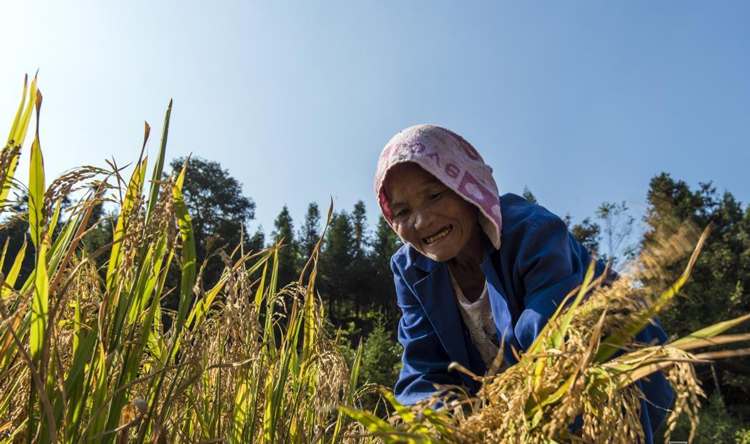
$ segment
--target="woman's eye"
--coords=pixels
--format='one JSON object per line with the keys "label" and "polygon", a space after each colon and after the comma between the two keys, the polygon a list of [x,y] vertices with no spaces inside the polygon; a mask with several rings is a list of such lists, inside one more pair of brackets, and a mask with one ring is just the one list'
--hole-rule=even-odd
{"label": "woman's eye", "polygon": [[397,211],[395,215],[395,217],[399,218],[405,216],[408,212],[408,210],[404,209],[400,209],[402,210]]}
{"label": "woman's eye", "polygon": [[442,194],[442,192],[438,193],[436,193],[428,195],[428,199],[431,200],[435,200],[441,196]]}

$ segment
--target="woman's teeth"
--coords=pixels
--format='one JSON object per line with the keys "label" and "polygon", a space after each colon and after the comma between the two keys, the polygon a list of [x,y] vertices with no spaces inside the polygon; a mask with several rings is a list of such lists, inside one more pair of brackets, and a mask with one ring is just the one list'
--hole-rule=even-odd
{"label": "woman's teeth", "polygon": [[444,228],[436,234],[432,236],[424,238],[427,244],[431,244],[444,237],[449,234],[452,230],[452,226],[450,225]]}

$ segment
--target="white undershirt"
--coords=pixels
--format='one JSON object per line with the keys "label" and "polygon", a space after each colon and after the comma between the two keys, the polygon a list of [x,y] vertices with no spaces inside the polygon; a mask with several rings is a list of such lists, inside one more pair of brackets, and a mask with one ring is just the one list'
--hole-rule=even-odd
{"label": "white undershirt", "polygon": [[451,279],[459,304],[460,312],[464,322],[469,331],[472,341],[478,350],[488,370],[498,352],[499,346],[497,331],[491,309],[486,281],[481,295],[476,301],[472,302],[468,301],[456,281],[452,273],[449,272]]}

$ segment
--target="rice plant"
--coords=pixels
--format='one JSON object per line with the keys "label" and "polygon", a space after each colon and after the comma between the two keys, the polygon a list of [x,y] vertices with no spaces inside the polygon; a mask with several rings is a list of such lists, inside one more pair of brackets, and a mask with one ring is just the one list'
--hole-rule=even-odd
{"label": "rice plant", "polygon": [[[569,295],[528,350],[518,357],[519,363],[498,374],[500,355],[487,376],[473,376],[483,384],[476,397],[467,396],[458,388],[447,387],[426,402],[413,407],[401,406],[387,390],[382,393],[395,409],[388,422],[367,412],[341,407],[344,412],[368,428],[371,436],[377,436],[390,443],[548,443],[574,442],[597,443],[626,443],[643,442],[644,434],[639,419],[642,394],[633,383],[661,369],[675,391],[675,402],[666,421],[666,443],[680,415],[686,414],[691,423],[690,442],[697,426],[699,399],[703,394],[692,365],[709,360],[747,354],[750,350],[708,351],[693,353],[696,349],[749,341],[750,334],[724,335],[725,331],[749,319],[747,315],[702,329],[686,337],[661,345],[635,343],[633,338],[656,315],[667,306],[688,280],[690,272],[708,232],[708,228],[700,237],[686,269],[676,282],[659,283],[667,276],[663,267],[689,252],[698,237],[696,231],[683,226],[677,233],[661,235],[619,279],[604,286],[603,277],[593,279],[593,262],[581,287]],[[581,417],[582,425],[576,432],[568,426]]]}
{"label": "rice plant", "polygon": [[[29,220],[30,243],[12,257],[5,248],[0,262],[2,291],[0,308],[0,443],[198,443],[221,442],[306,443],[340,441],[347,426],[345,417],[334,409],[338,403],[352,403],[360,354],[351,373],[332,338],[324,331],[324,318],[315,290],[319,242],[297,284],[278,289],[279,245],[261,252],[244,251],[242,247],[220,253],[227,268],[214,288],[202,289],[190,216],[181,191],[186,169],[175,177],[162,178],[172,102],[165,115],[162,139],[148,182],[146,176],[149,160],[144,151],[151,129],[146,125],[143,147],[129,180],[121,178],[121,168],[76,168],[47,185],[38,130],[42,98],[35,80],[25,83],[23,97],[7,143],[0,155],[0,205],[7,220],[10,189],[24,187],[13,176],[34,110],[37,126],[31,149],[27,214],[15,215]],[[94,207],[106,201],[118,214],[111,243],[88,254],[83,246],[89,233],[99,221],[90,220]],[[26,254],[35,254],[34,271],[22,282],[18,281],[20,266]],[[160,301],[172,293],[180,299],[175,312],[164,310]],[[74,192],[82,197],[67,210],[62,210],[62,198]],[[179,285],[171,289],[167,284],[170,273],[179,275]],[[105,257],[102,268],[94,259]]]}

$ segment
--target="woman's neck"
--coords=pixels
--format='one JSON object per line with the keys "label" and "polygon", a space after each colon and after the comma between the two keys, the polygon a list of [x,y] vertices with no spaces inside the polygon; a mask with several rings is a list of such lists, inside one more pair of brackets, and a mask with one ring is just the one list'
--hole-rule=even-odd
{"label": "woman's neck", "polygon": [[451,272],[458,282],[465,279],[476,279],[483,278],[483,273],[481,269],[482,257],[482,250],[481,227],[477,224],[471,234],[469,240],[462,250],[452,259],[448,261],[448,265]]}

